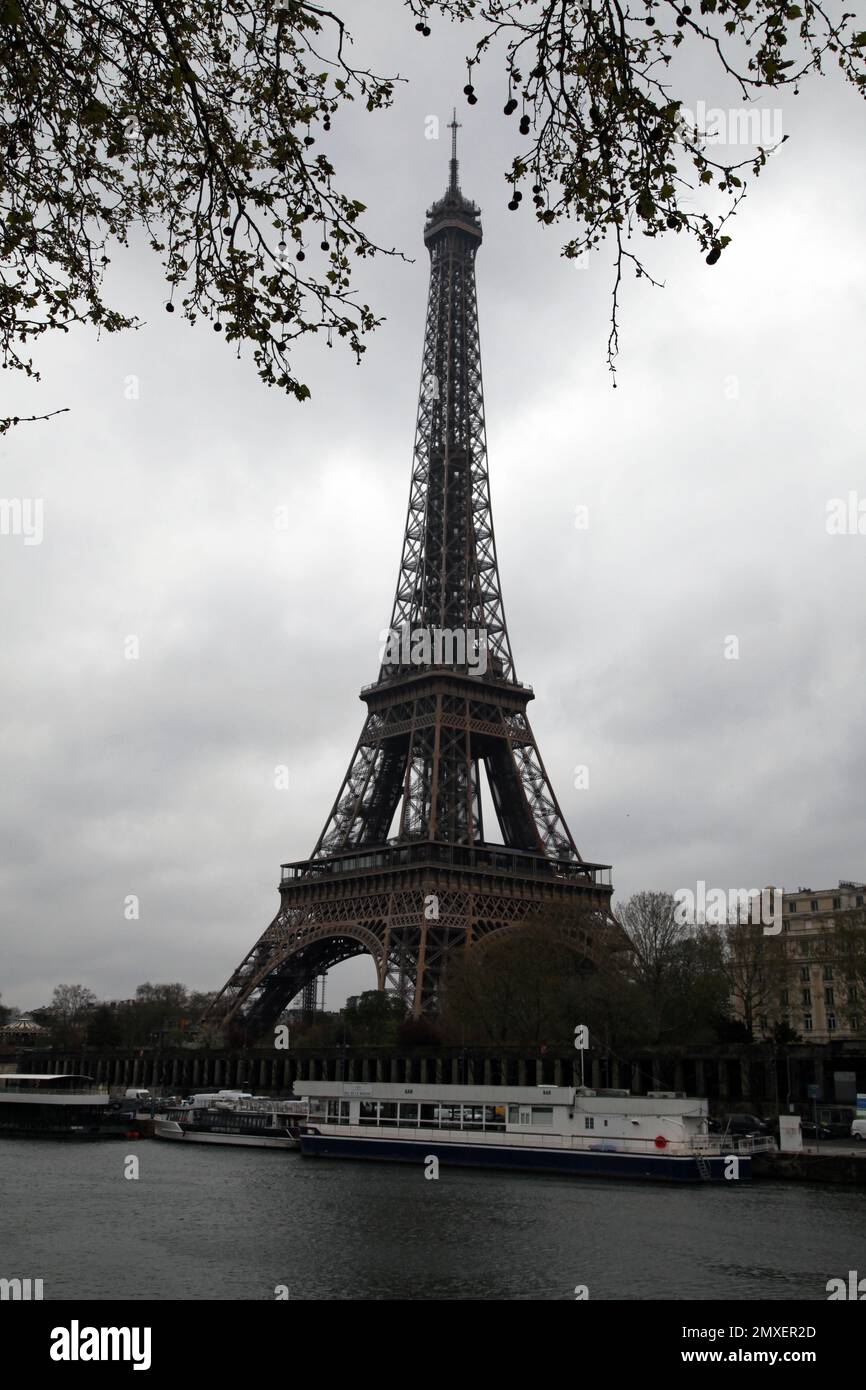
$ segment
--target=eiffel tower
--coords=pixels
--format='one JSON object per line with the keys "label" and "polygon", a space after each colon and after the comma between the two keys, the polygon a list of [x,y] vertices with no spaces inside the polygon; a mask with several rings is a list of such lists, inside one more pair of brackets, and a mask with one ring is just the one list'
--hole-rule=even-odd
{"label": "eiffel tower", "polygon": [[[525,711],[534,691],[517,680],[501,597],[490,503],[474,266],[482,235],[479,210],[459,188],[454,116],[448,192],[429,210],[423,236],[430,255],[430,280],[410,498],[396,596],[377,681],[360,691],[368,712],[338,797],[310,858],[282,865],[279,912],[204,1015],[246,1041],[265,1032],[298,995],[310,999],[317,979],[342,960],[368,952],[375,965],[379,988],[399,991],[414,1016],[436,1012],[444,964],[454,950],[478,947],[508,927],[555,919],[573,923],[585,955],[592,957],[592,935],[585,923],[610,917],[610,867],[582,860],[551,787]],[[501,842],[486,838],[482,814],[482,776],[486,776]]]}

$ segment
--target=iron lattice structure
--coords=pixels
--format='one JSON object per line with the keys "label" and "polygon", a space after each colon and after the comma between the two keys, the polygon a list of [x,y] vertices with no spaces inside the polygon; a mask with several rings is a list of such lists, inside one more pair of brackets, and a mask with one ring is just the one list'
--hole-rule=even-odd
{"label": "iron lattice structure", "polygon": [[[451,951],[478,943],[497,930],[551,918],[572,925],[579,948],[592,956],[592,918],[608,918],[611,891],[608,866],[585,862],[579,854],[544,769],[526,712],[534,692],[516,679],[500,589],[489,489],[474,261],[482,238],[479,209],[459,191],[454,120],[449,187],[428,212],[424,238],[430,254],[430,279],[412,479],[404,542],[391,624],[377,681],[360,692],[368,714],[342,786],[310,859],[283,866],[278,915],[239,966],[209,1010],[209,1017],[253,1037],[272,1025],[291,1001],[336,963],[367,951],[375,963],[379,987],[398,989],[415,1015],[435,1011],[444,964]],[[481,787],[485,774],[502,843],[485,839]]]}

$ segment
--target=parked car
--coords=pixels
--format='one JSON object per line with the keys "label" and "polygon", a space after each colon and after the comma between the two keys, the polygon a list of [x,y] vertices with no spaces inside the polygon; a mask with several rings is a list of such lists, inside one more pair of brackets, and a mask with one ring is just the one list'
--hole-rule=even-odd
{"label": "parked car", "polygon": [[858,1118],[853,1121],[851,1127],[850,1136],[856,1140],[861,1141],[866,1141],[866,1118]]}
{"label": "parked car", "polygon": [[802,1133],[805,1138],[813,1138],[817,1137],[820,1141],[834,1138],[832,1129],[825,1124],[819,1122],[817,1128],[814,1119],[806,1117],[801,1117],[801,1129]]}
{"label": "parked car", "polygon": [[726,1117],[723,1127],[724,1132],[735,1137],[742,1137],[754,1135],[770,1135],[772,1131],[769,1123],[753,1115],[745,1114],[733,1114]]}
{"label": "parked car", "polygon": [[856,1117],[853,1108],[846,1106],[824,1106],[819,1109],[819,1117],[821,1124],[827,1126],[831,1133],[832,1137],[841,1138],[848,1138],[850,1134],[850,1127]]}

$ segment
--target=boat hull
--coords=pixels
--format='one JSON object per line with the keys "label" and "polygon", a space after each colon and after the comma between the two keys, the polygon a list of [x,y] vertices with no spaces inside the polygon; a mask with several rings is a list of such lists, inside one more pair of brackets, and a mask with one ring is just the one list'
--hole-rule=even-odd
{"label": "boat hull", "polygon": [[154,1120],[154,1138],[195,1143],[203,1143],[262,1148],[299,1149],[299,1140],[291,1135],[245,1134],[241,1132],[223,1132],[190,1126],[185,1127],[173,1121]]}
{"label": "boat hull", "polygon": [[[301,1153],[307,1156],[366,1159],[422,1164],[433,1156],[443,1165],[567,1174],[577,1176],[692,1183],[732,1182],[731,1166],[727,1156],[714,1155],[700,1160],[693,1155],[640,1154],[584,1149],[560,1149],[502,1145],[476,1145],[460,1142],[421,1141],[302,1132],[300,1138]],[[751,1155],[737,1155],[737,1181],[749,1181],[751,1177]]]}

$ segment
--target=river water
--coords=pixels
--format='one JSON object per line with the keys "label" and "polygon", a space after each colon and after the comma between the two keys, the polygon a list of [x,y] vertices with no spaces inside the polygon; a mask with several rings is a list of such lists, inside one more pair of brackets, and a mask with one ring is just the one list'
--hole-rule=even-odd
{"label": "river water", "polygon": [[[826,1300],[826,1280],[866,1268],[866,1193],[852,1189],[769,1183],[682,1188],[533,1175],[441,1169],[439,1180],[425,1180],[422,1168],[305,1158],[290,1152],[144,1141],[82,1145],[3,1139],[0,1144],[0,1277],[42,1278],[47,1299],[273,1300],[278,1288],[292,1300],[379,1299],[567,1300],[585,1285],[590,1299]],[[124,1177],[129,1155],[138,1157],[138,1179]]]}

